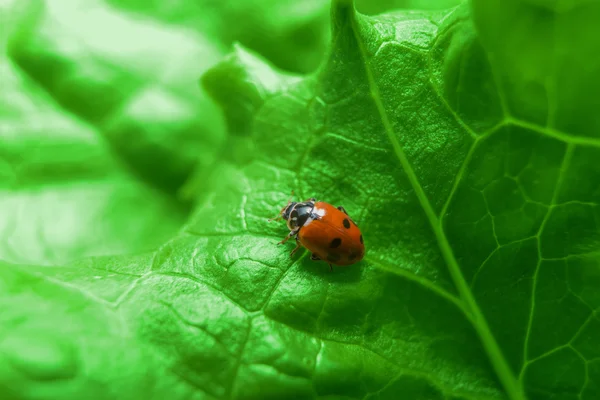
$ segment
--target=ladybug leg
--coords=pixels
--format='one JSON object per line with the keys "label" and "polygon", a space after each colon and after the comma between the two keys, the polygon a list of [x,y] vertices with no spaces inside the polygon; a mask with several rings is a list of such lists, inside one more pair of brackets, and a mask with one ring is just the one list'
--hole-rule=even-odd
{"label": "ladybug leg", "polygon": [[333,271],[332,264],[329,264],[330,268],[331,273]]}
{"label": "ladybug leg", "polygon": [[300,242],[296,236],[296,246],[292,251],[290,254],[290,257],[294,257],[293,256],[301,246]]}
{"label": "ladybug leg", "polygon": [[299,230],[299,228],[298,228],[291,231],[290,232],[283,240],[278,243],[278,245],[283,244],[288,241],[291,237],[297,234]]}
{"label": "ladybug leg", "polygon": [[318,261],[322,259],[320,258],[314,253],[312,253],[310,259],[313,261]]}
{"label": "ladybug leg", "polygon": [[282,214],[283,210],[291,203],[291,199],[292,200],[294,195],[294,191],[292,190],[290,198],[288,200],[286,207],[283,207],[279,215],[275,217],[268,219],[268,222],[274,221],[278,221],[282,219],[283,219]]}

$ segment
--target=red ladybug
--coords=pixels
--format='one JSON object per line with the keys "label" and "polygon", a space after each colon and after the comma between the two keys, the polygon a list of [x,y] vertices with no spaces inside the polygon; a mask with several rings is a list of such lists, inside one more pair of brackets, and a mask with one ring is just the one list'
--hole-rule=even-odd
{"label": "red ladybug", "polygon": [[363,258],[365,250],[361,231],[349,216],[343,207],[336,207],[330,204],[312,198],[303,202],[294,202],[290,200],[286,206],[282,208],[279,216],[270,220],[285,219],[290,232],[279,244],[283,244],[293,236],[296,240],[296,246],[290,254],[291,257],[302,245],[312,252],[311,260],[315,261],[322,260],[326,261],[332,270],[332,264],[342,266],[354,264]]}

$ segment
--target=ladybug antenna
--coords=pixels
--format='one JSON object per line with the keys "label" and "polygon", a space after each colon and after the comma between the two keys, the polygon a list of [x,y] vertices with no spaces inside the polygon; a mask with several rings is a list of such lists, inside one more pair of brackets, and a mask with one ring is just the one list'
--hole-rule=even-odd
{"label": "ladybug antenna", "polygon": [[282,218],[283,213],[288,207],[292,201],[294,194],[294,190],[292,190],[290,197],[288,200],[287,204],[281,209],[278,215],[278,216],[268,219],[268,222],[281,220],[283,217]]}

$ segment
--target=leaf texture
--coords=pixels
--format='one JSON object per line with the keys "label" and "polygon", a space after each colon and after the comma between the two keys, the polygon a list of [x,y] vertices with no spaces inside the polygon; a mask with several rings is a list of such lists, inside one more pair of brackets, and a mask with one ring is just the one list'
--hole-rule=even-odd
{"label": "leaf texture", "polygon": [[[369,17],[356,12],[350,0],[331,3],[332,42],[328,58],[314,74],[302,75],[282,71],[242,45],[202,75],[201,86],[222,110],[227,133],[216,142],[186,189],[196,202],[182,229],[157,249],[136,255],[97,256],[55,267],[3,263],[0,276],[0,344],[0,392],[8,398],[81,398],[93,393],[96,398],[293,399],[594,399],[600,396],[598,285],[600,278],[600,183],[598,117],[590,110],[598,100],[592,95],[600,57],[590,52],[594,37],[573,46],[569,39],[587,30],[600,9],[593,1],[553,7],[531,2],[477,2],[442,11],[399,11]],[[362,263],[329,272],[327,265],[310,261],[306,251],[289,258],[290,248],[275,245],[287,233],[283,223],[268,222],[284,204],[292,188],[299,198],[315,197],[346,208],[363,232],[368,253]],[[551,45],[541,45],[538,24],[551,30]],[[508,20],[516,27],[502,36]]]}

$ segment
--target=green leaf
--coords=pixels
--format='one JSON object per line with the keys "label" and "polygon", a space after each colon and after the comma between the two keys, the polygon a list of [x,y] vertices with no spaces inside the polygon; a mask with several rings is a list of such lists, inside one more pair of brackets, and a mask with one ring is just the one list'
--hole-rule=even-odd
{"label": "green leaf", "polygon": [[389,10],[401,9],[432,10],[443,10],[459,5],[464,0],[380,0],[376,1],[368,0],[355,0],[356,7],[361,13],[370,14],[370,15],[382,13]]}
{"label": "green leaf", "polygon": [[[2,59],[2,137],[0,159],[5,214],[0,221],[0,227],[10,239],[0,243],[0,257],[8,261],[38,264],[57,264],[92,255],[115,254],[154,250],[177,232],[185,220],[190,205],[181,200],[180,188],[194,170],[200,175],[214,163],[215,150],[226,145],[222,117],[214,103],[198,88],[197,81],[202,72],[218,61],[227,48],[225,38],[207,27],[193,34],[183,26],[160,24],[149,18],[141,19],[96,0],[71,0],[51,2],[5,0],[0,5],[3,14],[12,15],[1,31]],[[224,17],[228,16],[225,9],[216,9]]]}
{"label": "green leaf", "polygon": [[191,35],[183,28],[160,25],[151,20],[135,19],[97,0],[68,0],[57,2],[44,2],[32,23],[10,38],[8,50],[10,56],[21,69],[50,93],[55,101],[66,110],[97,129],[123,163],[142,179],[164,191],[172,192],[178,189],[201,158],[223,142],[224,136],[220,115],[214,105],[197,87],[196,82],[200,74],[219,60],[225,49],[220,43],[199,35]]}
{"label": "green leaf", "polygon": [[300,2],[289,0],[274,0],[215,2],[210,0],[169,2],[159,1],[150,2],[141,0],[108,0],[108,3],[118,8],[141,15],[150,16],[166,23],[185,28],[228,46],[238,42],[262,54],[278,66],[297,72],[309,72],[314,70],[321,61],[328,44],[328,2],[320,0],[304,0]]}
{"label": "green leaf", "polygon": [[104,142],[96,129],[64,113],[51,97],[37,86],[7,58],[0,56],[0,72],[2,79],[0,123],[0,230],[2,237],[0,244],[0,258],[9,262],[40,264],[60,264],[83,257],[106,254],[121,254],[152,250],[174,235],[185,220],[185,209],[176,203],[167,195],[145,184],[126,170]]}
{"label": "green leaf", "polygon": [[[203,168],[187,186],[198,202],[182,231],[157,250],[134,256],[96,257],[58,267],[2,264],[0,273],[0,345],[0,393],[2,398],[80,398],[313,399],[594,399],[600,396],[599,342],[600,224],[600,140],[596,113],[588,112],[600,68],[593,47],[597,36],[577,36],[595,30],[600,10],[595,2],[580,2],[572,7],[551,7],[533,2],[494,2],[488,9],[478,2],[444,11],[401,11],[370,17],[355,12],[351,0],[332,4],[333,41],[328,59],[314,75],[298,76],[283,72],[241,46],[202,76],[202,85],[223,110],[228,133],[209,168]],[[305,252],[289,258],[291,247],[275,245],[287,233],[283,223],[267,222],[284,204],[292,188],[300,198],[316,197],[345,207],[361,228],[368,251],[364,262],[330,272],[324,263],[311,262]],[[536,28],[547,23],[554,27],[544,43]],[[505,34],[508,22],[516,28]]]}

